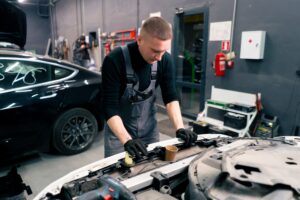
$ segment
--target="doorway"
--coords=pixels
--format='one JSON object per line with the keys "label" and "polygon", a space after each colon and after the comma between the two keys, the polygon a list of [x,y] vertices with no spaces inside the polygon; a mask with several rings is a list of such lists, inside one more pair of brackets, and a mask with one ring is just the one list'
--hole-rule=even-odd
{"label": "doorway", "polygon": [[208,8],[193,8],[195,9],[185,10],[175,15],[174,24],[173,56],[176,72],[176,85],[178,94],[180,98],[181,109],[184,116],[195,118],[199,112],[204,109],[205,95],[205,83],[206,61],[206,56],[208,28]]}

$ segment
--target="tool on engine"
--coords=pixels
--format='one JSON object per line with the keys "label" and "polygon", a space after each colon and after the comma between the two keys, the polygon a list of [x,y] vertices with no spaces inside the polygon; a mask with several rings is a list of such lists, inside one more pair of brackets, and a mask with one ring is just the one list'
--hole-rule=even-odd
{"label": "tool on engine", "polygon": [[132,157],[130,156],[128,152],[125,152],[125,156],[124,161],[125,166],[130,167],[134,166],[134,162]]}
{"label": "tool on engine", "polygon": [[107,175],[104,175],[94,180],[85,181],[83,180],[79,182],[75,183],[69,183],[64,185],[63,188],[63,193],[64,199],[90,200],[97,199],[110,200],[117,199],[136,200],[136,198],[133,193],[129,191],[126,187],[117,180],[112,177]]}

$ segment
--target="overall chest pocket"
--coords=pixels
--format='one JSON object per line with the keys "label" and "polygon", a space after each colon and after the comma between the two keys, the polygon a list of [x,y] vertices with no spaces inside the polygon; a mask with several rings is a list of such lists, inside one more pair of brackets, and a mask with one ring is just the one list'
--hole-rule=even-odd
{"label": "overall chest pocket", "polygon": [[154,106],[155,97],[151,92],[151,94],[148,98],[144,99],[139,97],[134,96],[135,92],[133,90],[129,89],[128,88],[124,95],[122,98],[122,113],[124,117],[129,117],[133,118],[146,117],[155,113],[155,104]]}

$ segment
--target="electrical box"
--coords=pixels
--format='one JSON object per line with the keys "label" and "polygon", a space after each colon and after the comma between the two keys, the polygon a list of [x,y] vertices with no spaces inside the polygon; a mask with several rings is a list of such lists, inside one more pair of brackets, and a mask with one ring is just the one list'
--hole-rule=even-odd
{"label": "electrical box", "polygon": [[243,59],[263,59],[264,57],[265,41],[266,35],[266,31],[244,31],[243,33],[242,31],[241,43],[240,58]]}
{"label": "electrical box", "polygon": [[99,46],[98,45],[98,39],[97,32],[89,32],[89,43],[90,45],[89,46],[90,48],[95,47]]}

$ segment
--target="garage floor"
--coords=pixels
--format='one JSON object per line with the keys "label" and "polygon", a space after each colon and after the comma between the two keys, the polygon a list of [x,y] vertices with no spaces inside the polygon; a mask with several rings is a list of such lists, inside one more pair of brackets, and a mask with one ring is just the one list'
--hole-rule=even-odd
{"label": "garage floor", "polygon": [[[61,177],[74,170],[101,159],[104,157],[104,153],[103,149],[104,143],[104,137],[101,131],[94,143],[90,149],[80,154],[72,156],[53,155],[44,153],[33,155],[22,160],[17,163],[21,166],[18,166],[18,173],[22,176],[23,182],[31,187],[33,194],[27,197],[28,200],[32,199],[43,189],[49,184]],[[165,140],[175,136],[175,131],[172,127],[170,122],[167,121],[168,117],[166,115],[158,113],[157,116],[158,124],[160,132],[160,139]],[[9,169],[9,166],[0,169],[0,176],[6,175]],[[187,123],[189,121],[186,119],[183,120]]]}

